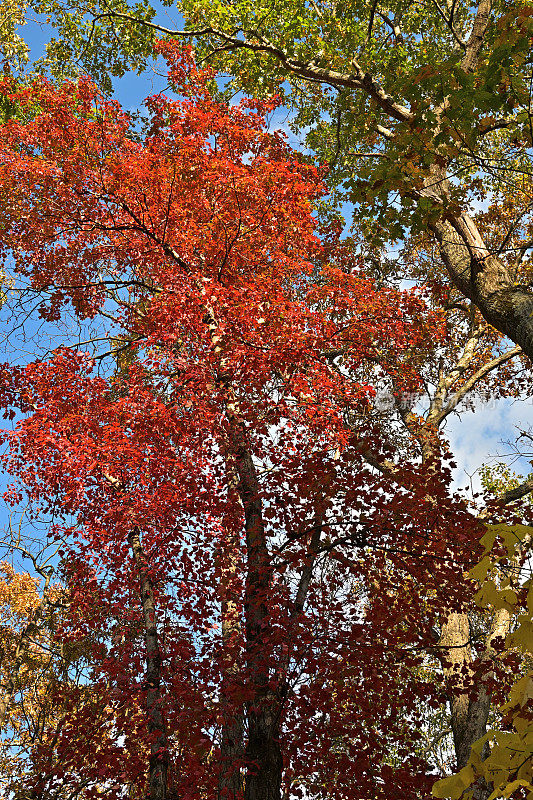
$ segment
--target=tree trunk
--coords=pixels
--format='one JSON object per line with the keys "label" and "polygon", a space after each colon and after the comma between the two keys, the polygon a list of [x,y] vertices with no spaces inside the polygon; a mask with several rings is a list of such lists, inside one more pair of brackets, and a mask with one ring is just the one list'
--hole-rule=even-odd
{"label": "tree trunk", "polygon": [[[486,642],[484,651],[481,661],[482,669],[476,676],[472,664],[472,654],[470,644],[470,624],[467,614],[454,612],[450,613],[442,628],[440,646],[446,650],[444,656],[448,666],[444,667],[444,674],[448,679],[453,678],[458,682],[455,687],[456,691],[450,697],[451,722],[457,766],[458,771],[466,766],[470,758],[472,746],[486,733],[488,717],[492,699],[486,688],[486,683],[491,675],[491,668],[487,669],[495,656],[494,643],[495,638],[504,638],[510,630],[511,614],[505,609],[499,609],[495,614]],[[474,791],[474,800],[487,800],[492,791],[491,787],[482,780],[477,782]],[[461,679],[466,683],[461,692]]]}
{"label": "tree trunk", "polygon": [[[221,692],[221,711],[222,717],[220,774],[218,788],[218,800],[242,800],[244,788],[242,770],[244,751],[244,709],[241,701],[235,699],[236,682],[243,679],[240,675],[242,633],[239,606],[235,599],[235,580],[239,567],[239,531],[234,529],[235,525],[230,513],[225,528],[229,535],[223,550],[220,554],[221,566],[220,590],[221,596],[221,619],[223,658]],[[236,506],[241,507],[240,499],[237,491],[238,481],[234,460],[230,454],[226,453],[226,466],[227,488],[230,512]]]}
{"label": "tree trunk", "polygon": [[[272,572],[263,519],[260,485],[251,452],[246,429],[228,371],[215,309],[207,302],[205,320],[209,329],[214,352],[219,358],[219,374],[216,382],[225,389],[225,407],[228,423],[227,440],[224,444],[227,465],[233,474],[232,479],[244,513],[247,567],[245,587],[245,655],[248,687],[253,691],[247,713],[248,725],[248,740],[245,752],[246,769],[245,786],[245,800],[280,800],[283,762],[279,740],[281,702],[269,690],[272,638],[269,621],[269,604]],[[230,748],[235,747],[234,734],[228,727],[225,734],[227,741],[224,746]],[[206,287],[200,287],[203,293]]]}
{"label": "tree trunk", "polygon": [[[206,302],[204,320],[209,328],[213,350],[219,361],[219,374],[216,382],[225,389],[225,407],[228,423],[227,440],[224,444],[226,458],[244,514],[247,566],[245,589],[245,653],[248,686],[252,689],[252,698],[248,707],[248,740],[245,752],[246,767],[245,800],[280,800],[283,761],[279,739],[281,704],[279,696],[275,696],[269,689],[272,653],[272,634],[269,621],[269,606],[272,572],[263,519],[260,485],[250,449],[246,428],[227,368],[220,331],[215,310],[210,303]],[[226,732],[228,747],[235,747],[229,727]],[[200,291],[205,294],[205,287],[200,286]]]}
{"label": "tree trunk", "polygon": [[[243,784],[242,767],[244,752],[244,709],[241,701],[235,699],[236,683],[239,679],[239,666],[236,654],[236,643],[240,638],[240,622],[237,605],[231,598],[231,576],[223,567],[222,576],[222,624],[223,670],[221,690],[221,712],[222,718],[220,771],[218,787],[218,800],[242,800],[244,788]],[[229,570],[236,566],[233,562]]]}
{"label": "tree trunk", "polygon": [[244,752],[243,742],[244,738],[244,723],[242,709],[235,709],[231,703],[231,694],[224,692],[224,685],[222,691],[226,696],[222,698],[223,707],[222,711],[223,717],[221,740],[221,755],[220,774],[218,788],[218,796],[220,800],[241,800],[243,793],[243,781],[241,768]]}
{"label": "tree trunk", "polygon": [[230,430],[229,443],[233,454],[238,483],[237,487],[244,511],[247,552],[247,563],[245,611],[246,655],[248,675],[253,694],[248,710],[248,741],[246,751],[247,769],[245,785],[245,800],[280,800],[283,762],[279,738],[281,703],[269,688],[271,649],[271,636],[268,607],[271,584],[271,566],[263,520],[259,481],[246,438],[244,423],[232,414],[232,405],[228,403],[228,415],[230,419]]}
{"label": "tree trunk", "polygon": [[[444,656],[449,665],[444,667],[444,673],[446,678],[457,681],[456,691],[450,696],[451,726],[453,734],[454,746],[458,770],[465,766],[470,756],[471,745],[485,733],[483,723],[479,715],[470,725],[469,714],[470,702],[469,697],[470,691],[460,691],[461,675],[468,679],[472,678],[471,664],[472,656],[470,644],[470,626],[467,613],[450,613],[442,628],[440,647],[446,650]],[[474,731],[474,723],[482,726]]]}
{"label": "tree trunk", "polygon": [[280,800],[283,763],[282,754],[279,739],[280,705],[279,700],[272,693],[266,692],[263,698],[258,699],[251,704],[248,716],[249,732],[247,752],[247,759],[252,763],[247,770],[245,800]]}
{"label": "tree trunk", "polygon": [[140,592],[143,615],[146,662],[145,684],[146,692],[146,708],[148,720],[148,729],[150,736],[150,752],[147,800],[166,800],[167,794],[169,755],[167,738],[162,709],[160,684],[161,680],[161,653],[159,647],[155,606],[152,583],[148,573],[145,555],[141,544],[139,528],[135,527],[130,534],[129,539],[139,577]]}

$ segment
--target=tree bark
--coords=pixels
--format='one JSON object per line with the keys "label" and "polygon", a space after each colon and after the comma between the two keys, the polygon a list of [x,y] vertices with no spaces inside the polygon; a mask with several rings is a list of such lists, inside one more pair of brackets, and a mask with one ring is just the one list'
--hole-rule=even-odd
{"label": "tree bark", "polygon": [[247,753],[247,758],[251,763],[247,770],[246,781],[245,800],[280,800],[283,763],[282,754],[279,739],[280,705],[278,700],[271,692],[265,691],[262,697],[258,695],[251,705],[248,717],[249,731]]}
{"label": "tree bark", "polygon": [[471,744],[483,735],[472,736],[473,730],[469,723],[470,691],[460,691],[459,681],[466,670],[468,679],[472,677],[471,667],[472,657],[470,642],[470,626],[467,614],[454,612],[450,613],[442,627],[440,646],[445,651],[444,656],[447,665],[443,670],[446,678],[457,681],[456,690],[450,697],[451,724],[458,770],[466,765],[470,756]]}
{"label": "tree bark", "polygon": [[[241,800],[244,789],[242,766],[244,751],[244,708],[241,702],[235,700],[235,689],[240,677],[240,659],[239,644],[241,640],[241,621],[238,604],[235,599],[235,579],[238,569],[239,547],[239,530],[234,530],[235,526],[230,513],[226,528],[229,535],[224,550],[220,555],[221,563],[220,587],[221,591],[221,619],[223,658],[221,693],[221,710],[222,716],[220,773],[218,788],[218,800]],[[242,507],[237,489],[238,483],[234,460],[230,454],[226,452],[226,473],[228,498],[230,511],[236,507]]]}
{"label": "tree bark", "polygon": [[161,668],[162,660],[159,646],[155,605],[152,582],[147,568],[146,559],[140,539],[140,530],[136,526],[130,534],[129,541],[138,573],[143,617],[146,660],[145,686],[146,690],[146,708],[148,720],[148,729],[150,736],[150,751],[147,800],[166,800],[167,796],[169,758],[167,737],[162,708],[161,685]]}
{"label": "tree bark", "polygon": [[527,287],[514,284],[513,277],[506,265],[496,256],[489,252],[474,222],[468,214],[464,213],[454,218],[440,220],[431,226],[438,240],[443,260],[451,279],[457,288],[476,305],[487,322],[520,346],[533,363],[533,296]]}
{"label": "tree bark", "polygon": [[271,636],[268,605],[270,592],[272,571],[263,520],[258,478],[246,438],[244,423],[235,416],[233,404],[228,402],[228,414],[230,421],[229,443],[233,454],[238,483],[237,487],[244,511],[247,552],[247,563],[245,613],[246,651],[247,668],[253,694],[248,710],[248,739],[246,751],[247,768],[245,786],[245,800],[280,800],[283,761],[279,739],[281,704],[279,699],[269,687]]}
{"label": "tree bark", "polygon": [[[486,641],[479,675],[474,672],[470,640],[471,634],[469,620],[467,614],[454,612],[450,613],[442,628],[440,645],[445,651],[446,665],[443,670],[445,677],[456,681],[455,691],[450,697],[451,722],[457,766],[458,771],[466,766],[470,758],[472,747],[487,731],[487,724],[491,703],[491,696],[486,686],[492,672],[490,665],[495,656],[494,642],[496,638],[505,638],[510,629],[511,615],[506,609],[499,609],[495,614]],[[474,788],[474,800],[487,800],[493,789],[481,779]]]}
{"label": "tree bark", "polygon": [[221,756],[220,773],[218,787],[218,794],[219,800],[241,800],[243,793],[243,780],[241,768],[244,752],[243,742],[244,738],[244,722],[242,710],[233,708],[231,701],[231,695],[223,685],[222,690],[223,694],[222,705],[223,722],[221,736]]}

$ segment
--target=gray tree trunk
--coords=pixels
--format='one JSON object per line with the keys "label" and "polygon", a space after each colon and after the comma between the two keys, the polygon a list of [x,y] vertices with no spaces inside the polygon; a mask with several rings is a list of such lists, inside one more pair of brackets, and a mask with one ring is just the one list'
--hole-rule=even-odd
{"label": "gray tree trunk", "polygon": [[[467,614],[454,612],[449,614],[443,626],[440,643],[447,666],[443,670],[446,677],[455,681],[455,691],[450,697],[451,722],[457,766],[458,771],[468,764],[473,745],[486,733],[488,717],[491,705],[491,697],[486,688],[487,681],[491,676],[490,664],[495,656],[494,643],[495,638],[504,638],[509,631],[511,619],[510,613],[504,609],[500,609],[495,613],[491,627],[486,639],[485,648],[481,661],[483,669],[477,676],[474,672],[470,640],[471,634],[469,620]],[[487,800],[492,791],[491,787],[482,780],[475,785],[474,796],[475,800]],[[461,692],[461,682],[465,683]],[[473,691],[471,686],[474,682]]]}
{"label": "gray tree trunk", "polygon": [[147,567],[145,555],[140,539],[140,531],[136,526],[130,534],[129,539],[138,573],[143,616],[146,663],[145,681],[146,693],[146,709],[148,720],[148,730],[151,735],[147,800],[166,800],[167,796],[169,758],[167,737],[162,709],[161,686],[161,654],[158,641],[157,620],[152,583]]}

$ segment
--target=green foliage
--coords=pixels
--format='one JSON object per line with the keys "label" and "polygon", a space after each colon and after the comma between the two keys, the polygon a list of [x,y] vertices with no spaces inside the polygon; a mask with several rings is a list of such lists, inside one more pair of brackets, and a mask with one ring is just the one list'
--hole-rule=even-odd
{"label": "green foliage", "polygon": [[[525,479],[510,469],[506,463],[502,462],[498,462],[490,466],[485,464],[480,468],[479,473],[483,489],[493,495],[497,496],[502,495],[505,491],[517,488]],[[523,499],[526,503],[531,504],[531,498],[529,494]]]}
{"label": "green foliage", "polygon": [[0,60],[5,70],[17,69],[23,66],[28,60],[28,46],[18,32],[18,27],[24,25],[27,3],[22,0],[1,0],[0,5]]}
{"label": "green foliage", "polygon": [[154,30],[106,15],[99,20],[98,15],[125,11],[141,21],[151,21],[155,13],[147,1],[128,6],[120,0],[112,0],[100,6],[97,0],[89,2],[66,4],[57,0],[38,0],[32,5],[36,12],[46,15],[48,22],[58,30],[58,37],[51,40],[46,47],[46,54],[35,63],[36,70],[49,72],[56,78],[70,77],[82,70],[90,74],[107,93],[111,91],[114,78],[120,77],[130,70],[142,71],[153,52]]}
{"label": "green foliage", "polygon": [[[191,29],[209,25],[264,49],[259,58],[256,48],[219,49],[220,37],[202,37],[197,44],[202,55],[236,76],[235,85],[251,93],[266,92],[282,82],[285,102],[293,108],[293,129],[306,133],[306,143],[321,162],[335,163],[329,175],[330,185],[347,194],[367,220],[367,234],[379,241],[401,239],[409,228],[423,226],[435,212],[431,203],[415,196],[427,177],[429,168],[443,159],[453,164],[450,170],[463,178],[479,170],[480,131],[498,116],[513,116],[513,137],[529,119],[526,75],[530,66],[529,41],[532,25],[528,7],[520,3],[497,5],[494,24],[489,31],[487,52],[475,73],[465,72],[460,63],[464,52],[434,6],[396,2],[384,9],[379,5],[361,2],[252,2],[248,0],[228,4],[183,0],[182,8]],[[411,118],[404,122],[385,110],[369,93],[343,87],[335,75],[355,76],[356,61],[398,105],[410,110]],[[324,84],[311,83],[286,62],[313,63],[334,75],[330,82],[324,73]],[[466,6],[455,11],[453,26],[459,37],[466,42],[476,9]],[[454,181],[450,202],[460,203],[464,198],[464,187]],[[379,134],[379,125],[393,132],[393,140]],[[267,52],[269,45],[284,53],[282,58]]]}

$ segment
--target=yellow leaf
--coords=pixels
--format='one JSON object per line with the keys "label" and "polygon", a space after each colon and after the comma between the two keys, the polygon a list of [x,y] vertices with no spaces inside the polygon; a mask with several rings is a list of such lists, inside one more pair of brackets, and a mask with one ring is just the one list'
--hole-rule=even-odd
{"label": "yellow leaf", "polygon": [[496,525],[488,525],[486,532],[481,538],[481,542],[485,548],[485,552],[489,552],[493,545],[500,526]]}
{"label": "yellow leaf", "polygon": [[514,683],[509,692],[509,701],[501,708],[502,712],[512,711],[517,706],[522,707],[526,705],[529,699],[533,698],[533,672],[532,670]]}
{"label": "yellow leaf", "polygon": [[477,604],[482,607],[492,606],[495,610],[504,608],[512,612],[515,608],[517,603],[517,596],[515,591],[511,589],[506,589],[500,590],[496,585],[493,580],[486,580],[474,597]]}
{"label": "yellow leaf", "polygon": [[533,725],[531,722],[529,726],[530,730],[523,737],[524,744],[526,749],[533,751]]}
{"label": "yellow leaf", "polygon": [[530,724],[528,720],[523,717],[517,715],[513,720],[513,725],[516,730],[520,735],[524,735],[527,731]]}
{"label": "yellow leaf", "polygon": [[517,629],[507,637],[511,645],[512,646],[517,646],[526,652],[533,652],[533,621],[525,616],[520,617],[521,621]]}
{"label": "yellow leaf", "polygon": [[514,552],[517,546],[527,537],[533,535],[533,527],[519,524],[513,525],[509,525],[502,523],[500,524],[487,526],[487,531],[481,539],[487,551],[491,549],[497,535],[502,539],[506,546],[507,550],[510,555]]}
{"label": "yellow leaf", "polygon": [[488,556],[485,556],[477,565],[470,570],[469,575],[472,579],[477,581],[481,583],[486,577],[488,572],[491,567],[491,562]]}
{"label": "yellow leaf", "polygon": [[469,764],[456,774],[438,781],[434,785],[432,789],[432,794],[437,798],[449,798],[452,800],[458,800],[461,796],[466,788],[471,785],[475,777],[473,769]]}
{"label": "yellow leaf", "polygon": [[504,787],[499,787],[489,796],[488,800],[497,800],[501,797],[508,797],[519,787],[523,786],[529,789],[533,789],[533,788],[529,782],[521,779],[512,782],[508,784]]}
{"label": "yellow leaf", "polygon": [[476,755],[476,762],[477,759],[481,760],[481,756],[486,742],[491,740],[493,733],[492,731],[488,731],[485,735],[475,742],[472,746],[472,753]]}

